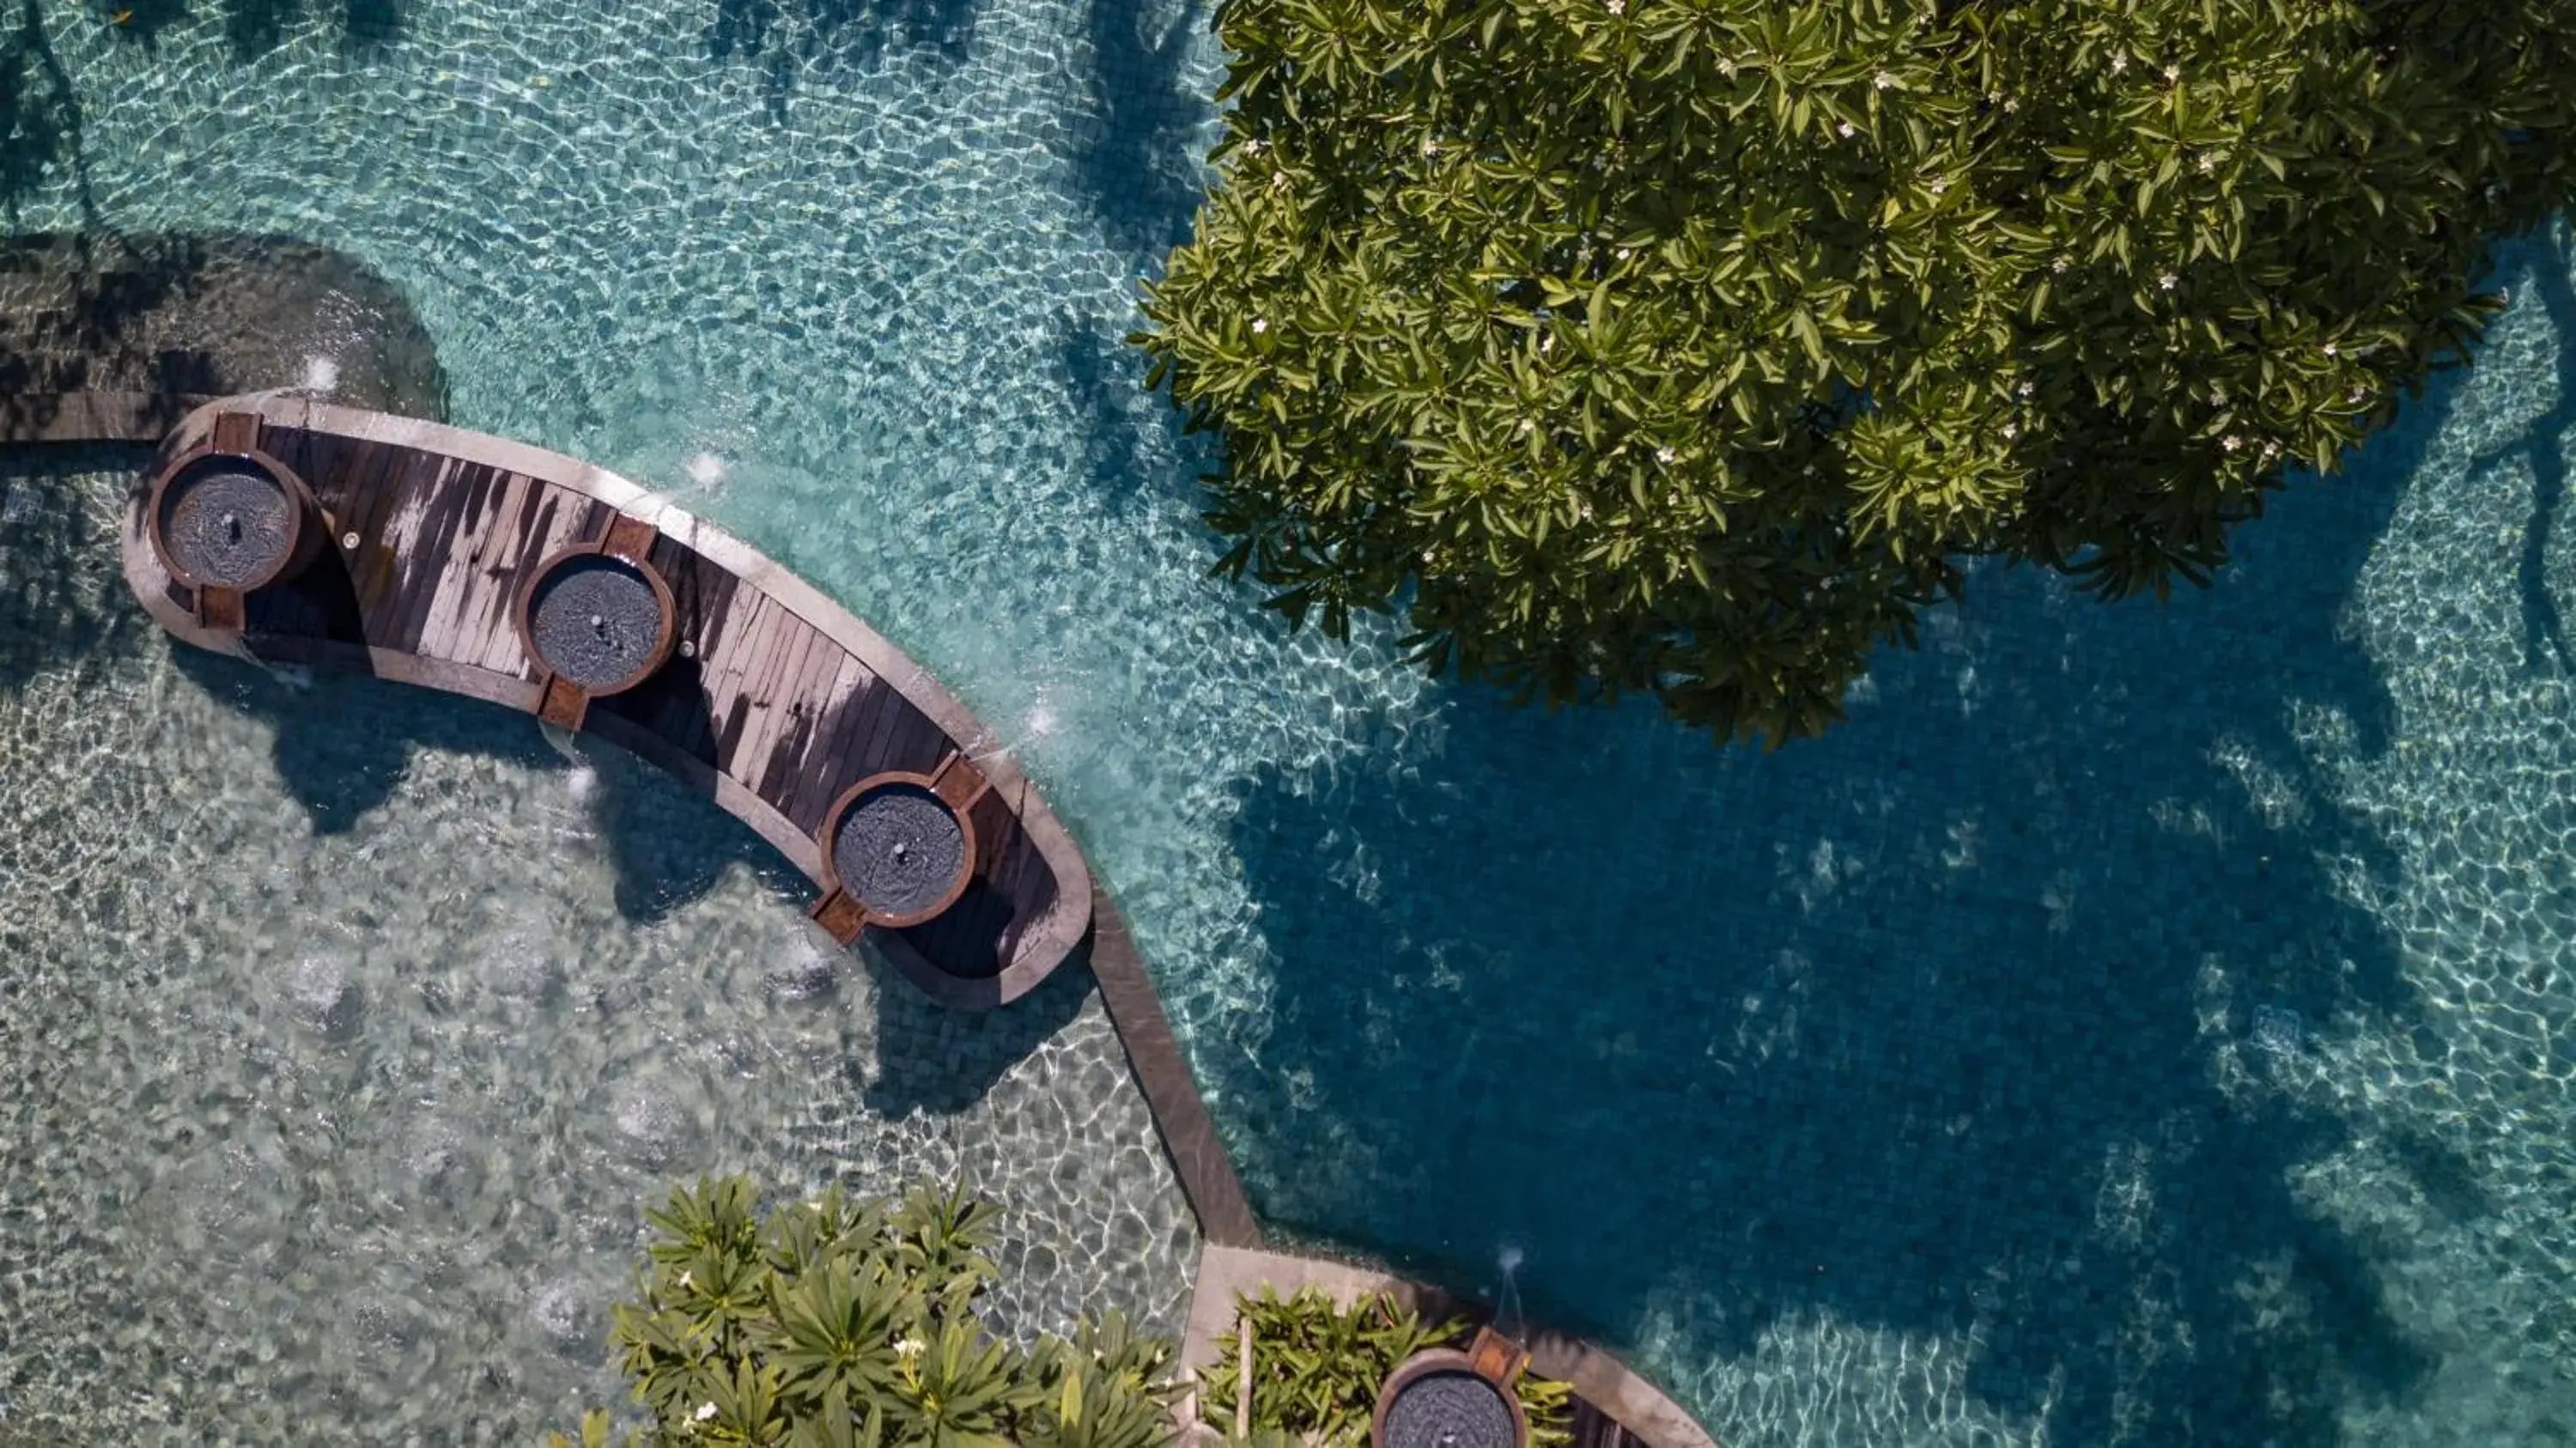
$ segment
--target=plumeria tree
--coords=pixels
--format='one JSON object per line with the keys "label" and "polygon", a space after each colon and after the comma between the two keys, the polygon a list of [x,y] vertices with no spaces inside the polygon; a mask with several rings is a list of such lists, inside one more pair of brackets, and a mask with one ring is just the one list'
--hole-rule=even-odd
{"label": "plumeria tree", "polygon": [[[1171,1345],[1135,1335],[1117,1314],[1025,1351],[993,1338],[974,1308],[997,1274],[985,1252],[997,1209],[961,1188],[916,1187],[895,1207],[849,1200],[838,1188],[761,1213],[751,1181],[732,1176],[676,1190],[667,1208],[647,1214],[655,1230],[638,1301],[617,1307],[612,1335],[650,1425],[625,1434],[624,1442],[776,1448],[1149,1448],[1172,1437]],[[614,1432],[604,1411],[581,1425],[583,1448],[605,1448]]]}
{"label": "plumeria tree", "polygon": [[1918,610],[1961,588],[1963,559],[1992,554],[2068,571],[2109,598],[2205,581],[2289,469],[2328,471],[2434,369],[2459,361],[2499,302],[2477,284],[2489,239],[2530,228],[2567,203],[2576,105],[2576,0],[1222,0],[1215,23],[1232,58],[1214,190],[1144,305],[1153,381],[1227,443],[1207,515],[1231,543],[1220,567],[1266,584],[1276,609],[1340,635],[1360,611],[1403,609],[1422,662],[1561,702],[1649,690],[1694,725],[1777,740],[1823,728],[1876,645],[1911,640]]}

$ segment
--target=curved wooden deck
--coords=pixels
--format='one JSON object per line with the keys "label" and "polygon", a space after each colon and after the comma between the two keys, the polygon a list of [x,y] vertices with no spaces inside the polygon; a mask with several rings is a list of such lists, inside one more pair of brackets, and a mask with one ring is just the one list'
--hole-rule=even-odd
{"label": "curved wooden deck", "polygon": [[931,771],[953,750],[966,754],[991,784],[972,810],[983,845],[974,882],[944,915],[904,930],[869,925],[865,936],[931,997],[956,1008],[988,1008],[1023,996],[1079,946],[1091,921],[1092,880],[1073,840],[985,728],[952,695],[863,622],[747,545],[616,475],[569,457],[462,429],[281,394],[250,394],[200,406],[169,434],[131,501],[121,552],[129,584],[154,619],[182,641],[230,653],[236,636],[200,625],[193,591],[170,576],[152,544],[144,511],[150,480],[164,463],[211,439],[219,417],[304,478],[329,521],[327,548],[299,577],[247,596],[241,640],[260,658],[355,670],[536,712],[543,686],[515,628],[513,603],[524,573],[564,546],[604,537],[623,518],[658,529],[647,557],[672,587],[681,651],[641,688],[591,701],[583,729],[654,762],[750,825],[818,885],[826,878],[815,836],[825,812],[848,784],[885,770]]}

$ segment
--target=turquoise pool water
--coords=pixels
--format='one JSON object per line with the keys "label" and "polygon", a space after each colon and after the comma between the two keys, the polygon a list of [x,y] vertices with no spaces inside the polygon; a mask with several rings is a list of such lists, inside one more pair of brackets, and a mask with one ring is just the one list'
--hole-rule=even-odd
{"label": "turquoise pool water", "polygon": [[[1206,582],[1187,452],[1119,349],[1134,281],[1185,219],[1216,66],[1199,5],[1003,0],[703,0],[611,6],[164,4],[119,33],[70,6],[44,10],[21,74],[62,76],[80,105],[49,176],[3,175],[18,225],[281,229],[357,253],[406,287],[442,348],[459,421],[583,454],[683,496],[868,616],[1007,732],[1126,905],[1257,1203],[1279,1227],[1480,1287],[1511,1247],[1534,1315],[1617,1342],[1731,1444],[2560,1444],[2576,1439],[2576,1135],[2569,1122],[2575,665],[2558,620],[2576,571],[2557,513],[2576,408],[2576,266],[2559,243],[2500,253],[2515,300],[2473,376],[2416,406],[2350,477],[2285,501],[2219,588],[2169,607],[2094,608],[2037,576],[1996,572],[1870,678],[1838,736],[1776,756],[1718,751],[1647,714],[1525,715],[1406,674],[1383,645],[1281,638],[1246,597]],[[184,1040],[191,1016],[157,997],[203,975],[275,994],[238,1035],[328,1100],[333,978],[260,933],[418,888],[491,897],[438,943],[490,981],[465,1064],[507,1054],[513,932],[562,907],[527,859],[581,869],[580,916],[622,930],[618,877],[542,801],[563,768],[433,715],[397,750],[345,742],[427,707],[367,685],[287,687],[171,661],[109,607],[51,606],[5,689],[19,854],[6,858],[13,960],[116,985],[95,1019]],[[504,1436],[585,1388],[576,1325],[540,1360],[510,1346],[580,1317],[433,1290],[444,1281],[147,1253],[158,1357],[128,1355],[112,1315],[39,1342],[34,1326],[124,1268],[79,1219],[0,1269],[41,1310],[0,1311],[0,1412],[107,1440],[179,1402],[201,1435],[321,1441],[396,1405],[421,1438]],[[449,1222],[462,1280],[486,1286],[560,1248],[603,1273],[645,1183],[708,1155],[809,1173],[853,1140],[888,1171],[920,1131],[1044,1193],[1030,1252],[1052,1275],[1043,1306],[1145,1300],[1154,1261],[1185,1246],[1150,1171],[1054,1179],[1043,1103],[1090,1101],[1063,1129],[1128,1150],[1117,1087],[1075,1013],[992,1048],[998,1103],[839,1100],[825,1148],[778,1143],[831,1029],[719,1095],[720,1071],[606,1100],[472,1176],[459,1200],[545,1202],[536,1219]],[[220,1257],[224,1202],[250,1215],[241,1240],[390,1241],[387,1209],[286,1156],[274,1124],[196,1104],[180,1114],[225,1140],[168,1199]],[[49,1066],[48,1102],[8,1118],[19,1214],[58,1190],[107,1211],[151,1137],[64,1133],[177,1072],[115,1034]],[[791,900],[734,871],[637,931],[659,970],[747,972],[672,1008],[727,1001],[729,1039],[766,1039],[764,981],[799,949]],[[261,910],[202,894],[140,972],[132,937],[203,855],[97,845],[101,828],[166,802],[285,861]],[[381,1112],[353,1152],[395,1202],[443,1200]],[[92,556],[100,542],[28,505],[15,557]],[[436,818],[486,849],[400,850],[410,822]],[[294,764],[314,739],[348,750],[334,788]],[[538,1382],[477,1375],[491,1361],[565,1363]],[[10,1062],[50,1047],[14,1004]],[[545,1037],[589,1070],[577,1021]]]}

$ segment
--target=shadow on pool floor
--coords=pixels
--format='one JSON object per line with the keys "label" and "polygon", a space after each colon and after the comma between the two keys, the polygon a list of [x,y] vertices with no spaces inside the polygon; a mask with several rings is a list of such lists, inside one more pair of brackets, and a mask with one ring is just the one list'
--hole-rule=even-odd
{"label": "shadow on pool floor", "polygon": [[[2350,1140],[2355,1122],[2224,1087],[2211,1047],[2297,1053],[2307,1030],[2347,1012],[2400,1032],[2428,1030],[2386,927],[2352,903],[2352,880],[2386,882],[2397,865],[2379,836],[2345,815],[2290,733],[2292,715],[2339,716],[2359,759],[2389,749],[2391,697],[2340,619],[2358,576],[2451,401],[2447,385],[2414,407],[2353,476],[2303,484],[2239,539],[2246,556],[2206,596],[2104,607],[2028,571],[1983,570],[1919,655],[1886,657],[1841,732],[1775,755],[1716,750],[1642,710],[1546,717],[1453,691],[1440,754],[1251,783],[1233,829],[1274,967],[1269,1011],[1212,1011],[1191,1033],[1259,1207],[1292,1229],[1373,1247],[1451,1286],[1490,1291],[1498,1247],[1520,1244],[1532,1315],[1616,1339],[1646,1321],[1677,1320],[1689,1369],[1751,1354],[1767,1329],[1793,1317],[1975,1344],[1964,1387],[1981,1409],[2064,1442],[2338,1444],[2352,1400],[2404,1400],[2437,1362],[2391,1318],[2364,1247],[2291,1194],[2291,1170]],[[2438,1141],[2400,1131],[2391,1154],[2440,1212],[2481,1213],[2474,1172]],[[2530,439],[2554,449],[2576,406],[2572,393]],[[2160,1316],[2143,1348],[2136,1314]]]}

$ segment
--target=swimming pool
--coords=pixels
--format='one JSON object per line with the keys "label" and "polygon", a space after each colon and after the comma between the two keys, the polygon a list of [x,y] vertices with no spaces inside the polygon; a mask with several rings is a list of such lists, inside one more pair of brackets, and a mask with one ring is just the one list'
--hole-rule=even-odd
{"label": "swimming pool", "polygon": [[[2089,606],[2040,576],[1995,572],[1872,675],[1839,735],[1774,756],[1718,751],[1644,713],[1545,716],[1413,678],[1384,647],[1281,638],[1247,597],[1209,582],[1188,486],[1197,463],[1120,349],[1133,283],[1185,219],[1216,66],[1197,4],[744,0],[543,8],[472,0],[306,17],[291,7],[198,7],[144,40],[48,11],[50,51],[80,100],[79,166],[17,191],[18,225],[279,229],[355,253],[404,286],[443,350],[457,422],[577,453],[681,496],[866,616],[1008,734],[1123,903],[1258,1205],[1274,1224],[1477,1288],[1515,1245],[1532,1314],[1618,1342],[1730,1443],[2560,1443],[2576,1430],[2576,1178],[2569,1171],[2571,677],[2556,621],[2576,568],[2552,521],[2564,478],[2576,305],[2564,249],[2507,249],[2514,303],[2473,376],[2415,407],[2351,478],[2288,498],[2218,589],[2168,608]],[[705,818],[615,759],[576,772],[512,722],[358,682],[293,685],[163,654],[106,588],[104,546],[51,502],[0,531],[13,571],[98,555],[97,591],[10,589],[31,631],[3,665],[11,951],[95,1029],[5,1012],[0,1063],[48,1062],[43,1091],[9,1096],[1,1211],[59,1215],[5,1247],[0,1412],[112,1439],[151,1423],[285,1440],[379,1421],[503,1439],[597,1384],[580,1317],[616,1284],[637,1198],[700,1161],[887,1175],[968,1155],[1032,1192],[1042,1311],[1132,1300],[1189,1246],[1091,1006],[1074,997],[870,1099],[873,1053],[944,1028],[850,972],[821,1009],[792,903],[752,873],[686,870]],[[604,1034],[511,974],[599,931],[670,986]],[[349,1030],[387,1033],[500,1159],[451,1154],[384,1080],[340,1075]],[[89,1300],[163,1302],[146,1368]],[[409,1224],[433,1212],[442,1268],[369,1267]],[[1049,1141],[1102,1141],[1106,1175],[1048,1185]],[[553,1271],[586,1283],[531,1305],[498,1284]],[[184,819],[186,850],[107,826]],[[281,932],[323,915],[339,922],[319,949]],[[176,1151],[128,1119],[205,1133]],[[321,1243],[327,1271],[271,1254]]]}

